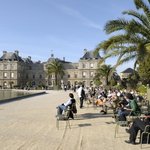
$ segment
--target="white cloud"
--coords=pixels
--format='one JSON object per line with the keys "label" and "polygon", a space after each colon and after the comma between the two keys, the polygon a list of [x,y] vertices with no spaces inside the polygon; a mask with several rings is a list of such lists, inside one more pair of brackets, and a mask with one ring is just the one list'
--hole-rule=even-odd
{"label": "white cloud", "polygon": [[59,5],[61,4],[57,5],[59,4],[55,5],[57,4],[54,5],[59,8],[61,10],[68,15],[70,15],[82,21],[84,25],[85,24],[87,26],[97,29],[101,30],[104,28],[102,27],[98,24],[90,20],[84,16],[78,11],[73,9],[73,8],[68,7],[64,5]]}

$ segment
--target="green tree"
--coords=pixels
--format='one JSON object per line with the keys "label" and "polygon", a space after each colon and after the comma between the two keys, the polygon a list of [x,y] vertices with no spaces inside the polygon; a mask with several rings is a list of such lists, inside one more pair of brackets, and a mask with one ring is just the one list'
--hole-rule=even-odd
{"label": "green tree", "polygon": [[58,75],[62,75],[61,76],[65,75],[64,67],[63,67],[62,63],[58,62],[59,61],[56,61],[52,62],[49,66],[47,71],[47,75],[49,75],[54,74],[55,76],[55,84],[57,87],[58,83]]}
{"label": "green tree", "polygon": [[12,87],[14,83],[15,82],[11,81],[9,83],[11,90],[12,88]]}
{"label": "green tree", "polygon": [[137,88],[137,84],[138,84],[140,78],[138,73],[135,72],[131,74],[128,76],[127,84],[128,82],[128,87],[132,89],[136,89]]}
{"label": "green tree", "polygon": [[150,58],[149,60],[150,56],[150,55],[147,55],[143,61],[144,62],[141,62],[137,65],[139,65],[137,68],[137,70],[140,76],[140,80],[143,82],[141,83],[145,85],[150,84]]}
{"label": "green tree", "polygon": [[26,84],[27,86],[31,86],[31,82],[29,81],[27,81]]}
{"label": "green tree", "polygon": [[96,54],[100,51],[104,52],[104,57],[100,60],[100,64],[101,63],[110,57],[117,57],[117,59],[116,63],[113,67],[112,72],[120,65],[127,62],[131,60],[134,60],[134,68],[136,68],[137,63],[142,62],[145,56],[149,53],[150,53],[150,10],[149,3],[150,5],[150,0],[146,0],[149,1],[146,3],[142,0],[134,0],[135,8],[136,6],[137,11],[131,10],[125,11],[121,14],[126,15],[133,17],[130,19],[121,18],[116,20],[112,20],[107,22],[104,27],[104,30],[107,34],[116,33],[107,40],[102,42],[98,45],[97,46],[95,50],[95,54]]}
{"label": "green tree", "polygon": [[98,86],[102,84],[101,80],[101,76],[99,75],[98,70],[93,78],[94,83],[97,87]]}
{"label": "green tree", "polygon": [[109,83],[109,78],[108,78],[110,74],[112,68],[111,65],[103,65],[99,68],[98,68],[94,77],[93,80],[97,82],[98,80],[101,81],[104,77],[106,85],[110,84]]}

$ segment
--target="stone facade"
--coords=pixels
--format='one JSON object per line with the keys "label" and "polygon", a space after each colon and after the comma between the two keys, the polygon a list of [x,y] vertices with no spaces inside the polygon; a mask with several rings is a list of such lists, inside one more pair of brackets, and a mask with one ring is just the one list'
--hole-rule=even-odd
{"label": "stone facade", "polygon": [[23,58],[19,56],[19,51],[16,50],[14,53],[8,53],[5,51],[3,51],[3,55],[0,59],[0,86],[4,87],[9,88],[11,83],[13,83],[13,87],[15,85],[22,86],[26,86],[26,82],[31,82],[31,86],[35,86],[35,87],[40,85],[40,83],[49,87],[54,85],[55,79],[53,74],[49,76],[46,75],[47,69],[47,68],[51,62],[56,61],[60,61],[63,65],[65,69],[65,73],[66,73],[63,77],[59,77],[60,84],[63,85],[68,85],[72,86],[76,85],[80,82],[81,82],[87,87],[94,86],[93,80],[93,76],[94,76],[96,71],[98,62],[101,58],[98,53],[98,55],[97,56],[93,56],[93,51],[87,51],[85,48],[83,57],[81,57],[77,63],[74,63],[65,61],[65,58],[62,60],[59,59],[54,57],[53,53],[46,63],[45,62],[41,63],[40,61],[36,62],[32,61],[30,56],[27,57],[29,58]]}
{"label": "stone facade", "polygon": [[131,73],[137,72],[131,68],[128,68],[126,69],[119,74],[119,75],[122,81],[122,79],[127,79]]}

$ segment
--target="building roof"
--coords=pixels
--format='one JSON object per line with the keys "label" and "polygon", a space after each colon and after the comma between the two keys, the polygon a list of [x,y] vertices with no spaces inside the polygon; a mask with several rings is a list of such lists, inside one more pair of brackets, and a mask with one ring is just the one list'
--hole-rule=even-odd
{"label": "building roof", "polygon": [[135,70],[131,68],[128,68],[126,69],[120,73],[130,73],[137,72]]}
{"label": "building roof", "polygon": [[25,63],[30,64],[34,62],[30,59],[28,58],[27,58],[22,58]]}
{"label": "building roof", "polygon": [[34,62],[32,61],[30,56],[27,57],[29,58],[23,58],[19,56],[19,51],[16,50],[14,53],[12,52],[3,51],[3,55],[4,56],[0,57],[0,61],[17,61],[26,63],[30,64]]}
{"label": "building roof", "polygon": [[101,57],[99,54],[99,52],[95,57],[94,55],[94,51],[85,51],[84,56],[80,58],[81,60],[86,59],[100,59]]}
{"label": "building roof", "polygon": [[51,56],[48,60],[47,63],[51,63],[55,61],[63,63],[71,63],[66,61],[64,60],[66,59],[62,60],[58,58],[54,58],[54,54],[51,54]]}
{"label": "building roof", "polygon": [[3,54],[3,55],[0,59],[1,61],[5,60],[14,61],[19,61],[23,62],[22,58],[15,53],[9,52],[11,53],[7,53]]}

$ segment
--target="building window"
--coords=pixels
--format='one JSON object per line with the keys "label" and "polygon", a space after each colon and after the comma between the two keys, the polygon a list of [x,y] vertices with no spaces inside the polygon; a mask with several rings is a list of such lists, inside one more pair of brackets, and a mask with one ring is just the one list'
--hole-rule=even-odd
{"label": "building window", "polygon": [[10,73],[10,77],[13,78],[14,78],[14,73]]}
{"label": "building window", "polygon": [[82,82],[85,87],[85,81]]}
{"label": "building window", "polygon": [[32,83],[33,87],[35,84],[34,80]]}
{"label": "building window", "polygon": [[4,78],[7,78],[7,73],[4,73],[3,77],[4,75]]}
{"label": "building window", "polygon": [[13,70],[14,69],[14,65],[12,64],[10,64],[10,69]]}
{"label": "building window", "polygon": [[42,75],[40,75],[39,78],[42,79]]}
{"label": "building window", "polygon": [[4,65],[4,70],[8,69],[7,68],[7,65],[5,63]]}
{"label": "building window", "polygon": [[70,74],[68,74],[68,78],[70,78]]}
{"label": "building window", "polygon": [[68,80],[67,85],[71,85],[70,80],[69,82]]}
{"label": "building window", "polygon": [[28,74],[26,74],[26,79],[28,79]]}
{"label": "building window", "polygon": [[49,74],[48,79],[51,79],[52,77],[52,75],[50,75]]}
{"label": "building window", "polygon": [[78,82],[76,81],[75,80],[74,85],[77,85]]}
{"label": "building window", "polygon": [[92,72],[90,72],[90,77],[93,77],[94,73]]}
{"label": "building window", "polygon": [[90,68],[93,68],[94,66],[94,64],[92,62],[90,65]]}
{"label": "building window", "polygon": [[93,81],[90,81],[90,86],[93,86]]}
{"label": "building window", "polygon": [[4,84],[4,87],[7,87],[7,82],[4,82],[3,86]]}
{"label": "building window", "polygon": [[77,78],[77,73],[76,74],[75,72],[74,77]]}
{"label": "building window", "polygon": [[35,75],[33,75],[33,79],[35,79]]}
{"label": "building window", "polygon": [[86,77],[86,72],[83,72],[82,76],[85,77]]}
{"label": "building window", "polygon": [[83,68],[87,67],[86,66],[83,62],[82,67]]}

